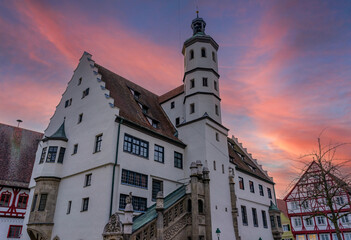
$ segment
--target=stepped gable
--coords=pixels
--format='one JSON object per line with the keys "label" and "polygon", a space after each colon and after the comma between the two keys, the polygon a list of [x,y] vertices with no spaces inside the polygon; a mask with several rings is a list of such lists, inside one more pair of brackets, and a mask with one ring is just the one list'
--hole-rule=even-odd
{"label": "stepped gable", "polygon": [[[176,130],[166,115],[159,103],[157,95],[126,79],[95,63],[95,65],[98,69],[98,73],[103,77],[100,79],[106,83],[106,89],[110,90],[110,95],[114,100],[114,105],[120,109],[119,115],[124,118],[138,125],[177,141],[181,143],[181,141],[175,136]],[[157,128],[154,128],[147,119],[146,116],[158,122]],[[148,109],[146,114],[144,114],[139,104],[145,105]],[[139,98],[135,98],[130,89],[139,93],[140,93]]]}
{"label": "stepped gable", "polygon": [[281,210],[285,215],[286,216],[288,216],[288,213],[285,201],[281,199],[277,199],[277,205],[280,211]]}
{"label": "stepped gable", "polygon": [[183,93],[184,93],[184,86],[182,83],[182,85],[164,94],[160,96],[159,97],[159,101],[161,104]]}
{"label": "stepped gable", "polygon": [[42,139],[43,135],[42,133],[37,132],[3,124],[0,123],[0,185],[3,185],[15,187],[28,188],[33,167],[35,159],[37,149],[39,141]]}
{"label": "stepped gable", "polygon": [[270,183],[274,184],[272,180],[268,177],[264,173],[251,159],[245,152],[241,150],[241,149],[232,139],[228,138],[227,137],[228,143],[228,147],[229,157],[233,159],[233,163],[235,164],[237,169],[245,172],[251,175],[253,175],[261,179]]}

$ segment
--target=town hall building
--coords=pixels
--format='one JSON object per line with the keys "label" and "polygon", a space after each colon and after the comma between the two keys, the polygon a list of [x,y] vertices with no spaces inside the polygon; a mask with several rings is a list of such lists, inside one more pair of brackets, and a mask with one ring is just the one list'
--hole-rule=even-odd
{"label": "town hall building", "polygon": [[94,61],[91,54],[84,52],[47,128],[38,148],[31,180],[29,201],[30,209],[25,218],[27,234],[23,234],[23,239],[87,240],[110,239],[219,239],[266,240],[281,239],[282,230],[280,216],[276,203],[273,180],[236,138],[228,138],[229,129],[222,125],[220,82],[217,53],[219,45],[213,38],[205,33],[206,22],[197,16],[192,22],[193,35],[184,42],[182,52],[184,56],[185,72],[179,87],[159,96],[103,67]]}

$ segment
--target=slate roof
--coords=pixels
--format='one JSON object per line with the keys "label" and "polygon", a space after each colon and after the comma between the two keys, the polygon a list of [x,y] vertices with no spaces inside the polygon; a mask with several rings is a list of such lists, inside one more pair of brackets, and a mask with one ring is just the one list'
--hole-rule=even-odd
{"label": "slate roof", "polygon": [[33,167],[36,153],[39,141],[42,139],[43,135],[42,133],[37,132],[3,124],[0,123],[0,185],[5,186],[19,187],[24,188],[28,188]]}
{"label": "slate roof", "polygon": [[[176,132],[175,128],[168,118],[159,103],[159,96],[128,80],[95,63],[95,67],[98,67],[98,73],[102,75],[101,80],[105,82],[105,87],[110,91],[110,95],[114,100],[114,105],[120,109],[119,116],[147,129],[162,135],[183,144],[177,137],[175,137]],[[147,119],[146,116],[158,122],[158,127],[154,128]],[[139,104],[141,104],[149,109],[145,115]],[[139,93],[140,94],[138,99],[135,98],[130,89]]]}
{"label": "slate roof", "polygon": [[228,149],[229,157],[234,161],[232,162],[236,165],[236,169],[243,171],[249,174],[259,178],[265,181],[267,181],[273,184],[273,181],[259,168],[257,166],[245,152],[241,150],[241,149],[233,139],[227,138],[228,142]]}
{"label": "slate roof", "polygon": [[[133,218],[133,232],[134,232],[157,217],[156,206],[156,204],[154,204],[148,208],[146,212],[140,215]],[[167,195],[164,199],[164,209],[166,210],[183,197],[184,197],[186,193],[186,189],[185,185],[183,185],[171,193]]]}
{"label": "slate roof", "polygon": [[183,93],[184,93],[184,86],[182,83],[182,85],[164,94],[160,96],[159,97],[159,102],[162,103],[163,103]]}

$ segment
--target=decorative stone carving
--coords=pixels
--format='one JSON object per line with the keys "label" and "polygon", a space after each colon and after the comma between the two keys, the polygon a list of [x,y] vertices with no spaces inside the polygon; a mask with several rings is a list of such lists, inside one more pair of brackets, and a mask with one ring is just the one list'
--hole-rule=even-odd
{"label": "decorative stone carving", "polygon": [[110,217],[109,222],[105,225],[104,230],[102,235],[104,240],[114,239],[119,240],[123,240],[122,222],[120,221],[118,213],[116,212]]}

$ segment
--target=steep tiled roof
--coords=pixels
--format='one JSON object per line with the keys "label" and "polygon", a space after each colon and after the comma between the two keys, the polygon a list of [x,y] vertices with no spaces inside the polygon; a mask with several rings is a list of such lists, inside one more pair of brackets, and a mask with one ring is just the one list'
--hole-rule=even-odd
{"label": "steep tiled roof", "polygon": [[280,210],[286,215],[284,216],[288,216],[288,212],[287,210],[285,201],[281,199],[277,199],[277,203],[279,210]]}
{"label": "steep tiled roof", "polygon": [[28,187],[34,163],[37,147],[39,142],[42,138],[44,134],[36,132],[16,127],[3,124],[0,124],[0,185],[20,187],[24,188]]}
{"label": "steep tiled roof", "polygon": [[182,85],[178,87],[160,96],[159,97],[159,102],[162,103],[167,101],[177,96],[178,95],[182,94],[184,91],[184,85]]}
{"label": "steep tiled roof", "polygon": [[[110,90],[110,95],[114,100],[114,105],[120,109],[119,116],[124,118],[138,125],[157,133],[179,142],[182,142],[175,136],[176,130],[161,107],[157,95],[126,79],[95,63],[95,65],[98,69],[98,73],[103,77],[100,79],[106,83],[106,89]],[[158,122],[157,128],[154,128],[147,119],[146,116]],[[147,108],[147,113],[144,114],[140,104]],[[139,93],[139,97],[135,98],[131,91]]]}
{"label": "steep tiled roof", "polygon": [[263,180],[268,182],[273,183],[271,179],[264,174],[264,172],[258,167],[257,166],[245,152],[241,150],[241,149],[234,140],[228,138],[228,148],[229,156],[232,160],[238,170],[242,170],[251,175],[253,175]]}

